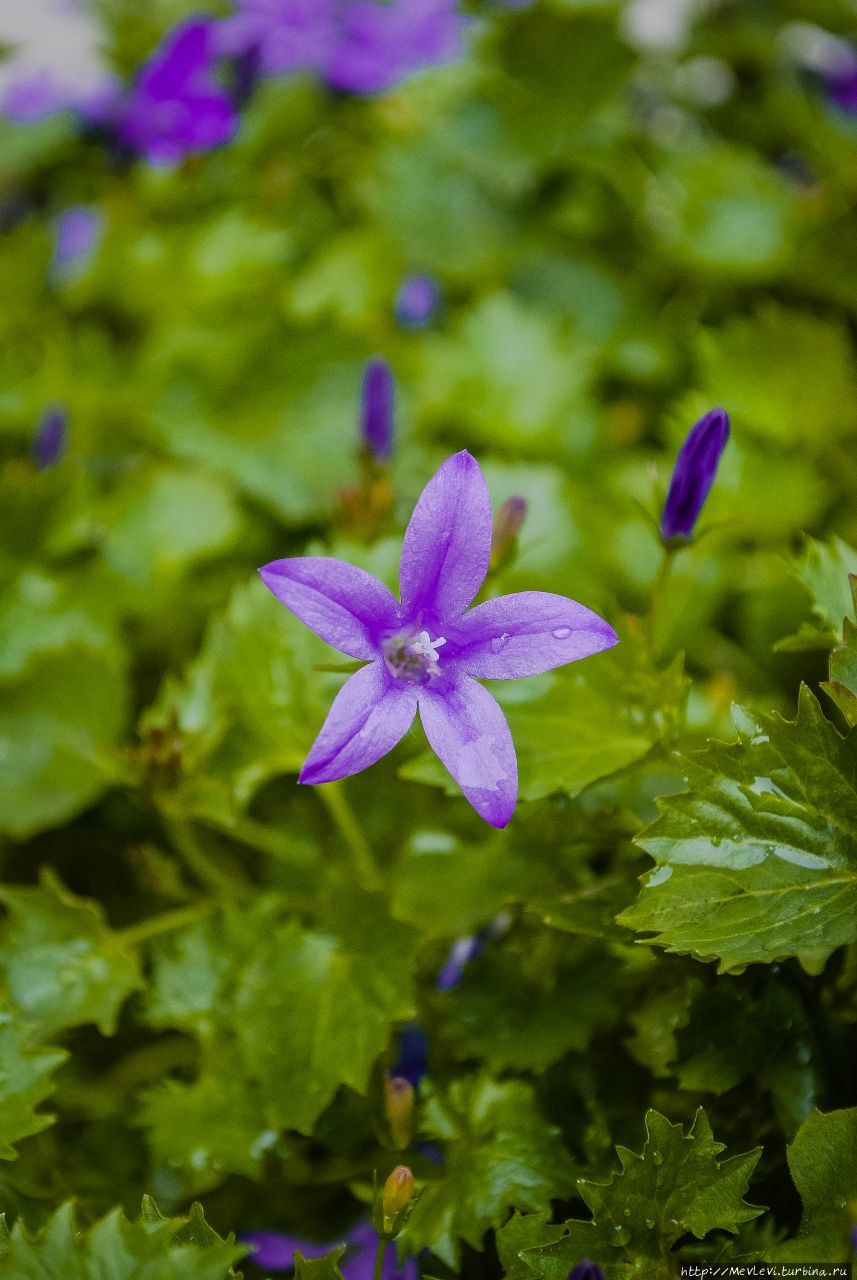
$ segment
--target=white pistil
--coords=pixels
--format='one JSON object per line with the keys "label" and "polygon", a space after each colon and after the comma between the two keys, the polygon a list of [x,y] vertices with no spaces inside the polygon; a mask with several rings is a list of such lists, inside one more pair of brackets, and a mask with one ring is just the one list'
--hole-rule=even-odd
{"label": "white pistil", "polygon": [[411,651],[425,658],[428,664],[428,671],[432,674],[439,674],[439,656],[437,650],[446,644],[446,638],[440,637],[432,642],[429,632],[423,630],[415,640],[410,644]]}

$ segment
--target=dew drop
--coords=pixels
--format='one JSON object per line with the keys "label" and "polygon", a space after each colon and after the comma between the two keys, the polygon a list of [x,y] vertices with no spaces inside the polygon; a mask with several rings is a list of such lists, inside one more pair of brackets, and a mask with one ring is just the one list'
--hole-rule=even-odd
{"label": "dew drop", "polygon": [[553,630],[552,633],[553,637],[560,640],[567,639],[571,634],[571,629],[567,627],[561,627]]}
{"label": "dew drop", "polygon": [[652,1218],[646,1218],[645,1221],[646,1227],[650,1230],[654,1228],[655,1224],[655,1220]]}
{"label": "dew drop", "polygon": [[661,1165],[664,1159],[663,1155],[660,1151],[656,1150],[652,1152],[652,1158],[653,1162],[657,1165]]}
{"label": "dew drop", "polygon": [[627,1226],[620,1224],[613,1227],[610,1239],[610,1244],[615,1247],[621,1247],[628,1244],[631,1239],[631,1233]]}
{"label": "dew drop", "polygon": [[501,652],[508,644],[511,638],[508,633],[503,633],[502,635],[492,638],[490,642],[490,648],[492,652],[496,654]]}

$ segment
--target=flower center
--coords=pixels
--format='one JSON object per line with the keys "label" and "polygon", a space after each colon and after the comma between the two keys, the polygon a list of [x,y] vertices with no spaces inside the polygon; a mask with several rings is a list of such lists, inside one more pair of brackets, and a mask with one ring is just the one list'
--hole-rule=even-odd
{"label": "flower center", "polygon": [[424,683],[429,677],[440,675],[440,670],[438,649],[447,643],[444,637],[431,640],[429,631],[410,629],[395,634],[383,642],[384,657],[387,668],[395,677],[414,683]]}

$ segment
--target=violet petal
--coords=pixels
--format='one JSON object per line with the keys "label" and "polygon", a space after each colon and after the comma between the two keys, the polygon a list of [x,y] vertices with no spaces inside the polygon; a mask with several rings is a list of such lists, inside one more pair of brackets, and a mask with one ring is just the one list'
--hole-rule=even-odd
{"label": "violet petal", "polygon": [[721,455],[728,441],[730,426],[728,414],[722,408],[716,408],[699,420],[690,431],[680,450],[676,461],[661,520],[661,531],[664,539],[689,538],[713,483]]}
{"label": "violet petal", "polygon": [[416,692],[414,686],[395,681],[387,672],[382,662],[376,661],[350,676],[337,695],[304,764],[298,781],[305,784],[315,784],[337,780],[366,769],[388,753],[402,738],[412,723],[416,710]]}
{"label": "violet petal", "polygon": [[464,795],[480,815],[492,826],[504,827],[511,818],[517,799],[517,762],[510,730],[502,709],[487,690],[466,674],[442,692],[419,687],[417,692],[422,723],[431,747],[458,783]]}
{"label": "violet petal", "polygon": [[597,614],[571,599],[548,592],[526,591],[488,600],[465,614],[451,631],[447,628],[447,639],[455,645],[456,660],[462,670],[473,676],[488,679],[512,679],[539,674],[611,647],[619,641],[615,631]]}
{"label": "violet petal", "polygon": [[351,657],[369,661],[377,656],[380,637],[385,632],[396,628],[398,605],[392,593],[371,574],[346,562],[328,557],[308,556],[277,560],[261,568],[259,573],[268,589],[307,626],[330,645]]}
{"label": "violet petal", "polygon": [[403,609],[409,617],[420,617],[424,624],[444,624],[464,609],[473,599],[485,578],[489,564],[492,527],[490,496],[480,466],[469,453],[463,451],[447,459],[426,486],[417,503],[405,534],[400,561],[400,581]]}

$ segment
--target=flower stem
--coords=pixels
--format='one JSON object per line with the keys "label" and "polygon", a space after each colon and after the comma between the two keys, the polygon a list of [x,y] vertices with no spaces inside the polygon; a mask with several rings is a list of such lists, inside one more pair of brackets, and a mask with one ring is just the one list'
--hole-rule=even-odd
{"label": "flower stem", "polygon": [[134,945],[160,935],[196,922],[212,912],[217,904],[209,899],[205,901],[153,916],[136,924],[117,931],[118,935],[124,942]]}
{"label": "flower stem", "polygon": [[175,815],[167,809],[161,808],[161,816],[175,850],[179,853],[193,874],[203,885],[222,896],[232,897],[245,895],[249,886],[242,876],[219,865],[207,857],[203,851],[191,824],[186,818]]}
{"label": "flower stem", "polygon": [[653,657],[657,658],[660,652],[659,635],[659,624],[662,618],[664,595],[671,573],[677,548],[673,546],[664,546],[661,563],[654,581],[651,593],[648,620],[648,633]]}
{"label": "flower stem", "polygon": [[384,1260],[389,1241],[386,1237],[379,1236],[374,1266],[373,1280],[382,1280]]}
{"label": "flower stem", "polygon": [[331,782],[318,787],[317,791],[328,810],[351,854],[358,879],[365,889],[379,889],[383,882],[370,846],[348,801],[340,782]]}

